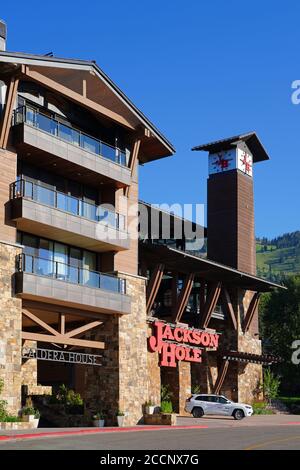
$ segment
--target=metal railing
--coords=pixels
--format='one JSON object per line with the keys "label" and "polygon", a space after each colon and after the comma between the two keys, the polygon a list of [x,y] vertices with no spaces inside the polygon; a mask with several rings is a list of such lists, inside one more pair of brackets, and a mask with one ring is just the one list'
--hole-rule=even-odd
{"label": "metal railing", "polygon": [[99,206],[82,200],[73,196],[70,196],[62,192],[51,189],[35,182],[29,181],[24,179],[20,179],[10,185],[10,199],[16,199],[20,197],[24,197],[40,203],[63,211],[77,216],[84,217],[90,220],[108,225],[118,230],[126,231],[125,216],[112,211],[105,207],[100,205]]}
{"label": "metal railing", "polygon": [[113,292],[124,294],[126,294],[126,280],[119,278],[116,276],[66,264],[55,260],[55,254],[53,254],[54,259],[41,258],[24,253],[17,255],[17,268],[18,272],[24,272],[38,275],[88,287],[104,289]]}
{"label": "metal railing", "polygon": [[13,126],[22,123],[26,123],[60,139],[95,154],[112,161],[123,166],[127,166],[126,156],[126,152],[116,147],[106,143],[79,130],[63,123],[53,117],[46,114],[39,110],[39,109],[29,105],[25,105],[17,108],[14,112],[13,121]]}

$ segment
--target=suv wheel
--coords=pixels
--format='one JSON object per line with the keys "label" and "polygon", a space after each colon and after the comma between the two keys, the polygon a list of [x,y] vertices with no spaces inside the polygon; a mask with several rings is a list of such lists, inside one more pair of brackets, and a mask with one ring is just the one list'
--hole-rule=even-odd
{"label": "suv wheel", "polygon": [[203,417],[204,413],[203,409],[200,407],[196,407],[194,408],[193,409],[192,414],[194,418],[199,418]]}
{"label": "suv wheel", "polygon": [[245,416],[244,411],[240,409],[236,409],[235,411],[234,409],[233,416],[235,420],[240,420],[244,418]]}

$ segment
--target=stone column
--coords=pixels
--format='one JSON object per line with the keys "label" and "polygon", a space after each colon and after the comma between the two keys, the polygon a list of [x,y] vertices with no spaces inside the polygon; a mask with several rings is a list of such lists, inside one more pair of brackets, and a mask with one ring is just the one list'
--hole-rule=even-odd
{"label": "stone column", "polygon": [[[256,400],[262,399],[262,392],[261,388],[263,383],[263,378],[262,365],[260,364],[248,363],[239,363],[238,370],[238,401],[251,403]],[[253,293],[249,291],[246,292],[241,290],[239,293],[238,310],[238,351],[257,354],[261,354],[262,352],[261,342],[258,335],[254,333],[258,329],[250,328],[249,332],[244,333],[242,330],[242,323],[248,307],[250,303]]]}
{"label": "stone column", "polygon": [[146,306],[145,279],[138,276],[126,275],[121,276],[127,280],[127,294],[131,296],[131,314],[120,316],[119,323],[119,409],[125,413],[125,425],[133,425],[143,421],[143,406],[148,397],[148,374],[147,351],[147,333],[148,327],[147,323]]}
{"label": "stone column", "polygon": [[3,242],[0,242],[0,338],[0,377],[4,382],[4,388],[1,398],[7,401],[7,408],[10,413],[17,414],[21,405],[21,341],[22,319],[22,304],[21,299],[14,298],[14,288],[13,279],[16,268],[16,256],[22,251],[19,246]]}
{"label": "stone column", "polygon": [[[155,405],[159,406],[161,402],[161,369],[159,365],[159,353],[155,352],[147,351],[147,364],[148,386],[148,398],[146,399],[153,401]],[[150,325],[148,328],[148,339],[152,334],[152,329]]]}

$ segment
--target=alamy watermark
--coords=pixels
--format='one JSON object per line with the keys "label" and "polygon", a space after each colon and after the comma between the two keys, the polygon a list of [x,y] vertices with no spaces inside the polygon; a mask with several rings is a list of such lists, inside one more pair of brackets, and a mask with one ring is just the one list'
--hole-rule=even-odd
{"label": "alamy watermark", "polygon": [[152,205],[148,204],[129,201],[126,197],[120,196],[117,202],[116,206],[109,204],[104,204],[99,207],[98,222],[96,229],[96,237],[100,240],[106,240],[111,243],[125,240],[186,240],[189,245],[189,250],[200,250],[204,245],[204,204],[184,204],[176,203],[171,205],[166,203]]}
{"label": "alamy watermark", "polygon": [[291,348],[295,350],[292,354],[291,361],[293,364],[298,365],[300,364],[300,339],[298,340],[296,340],[292,343]]}
{"label": "alamy watermark", "polygon": [[299,105],[300,103],[300,80],[294,80],[291,85],[291,88],[294,90],[291,95],[291,100],[294,105]]}

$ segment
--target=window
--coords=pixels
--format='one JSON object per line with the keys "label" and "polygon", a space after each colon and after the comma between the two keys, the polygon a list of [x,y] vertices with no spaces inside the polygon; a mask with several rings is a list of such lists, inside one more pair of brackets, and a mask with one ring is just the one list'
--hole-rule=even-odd
{"label": "window", "polygon": [[205,396],[197,396],[196,399],[198,401],[208,401],[207,398],[209,397]]}
{"label": "window", "polygon": [[228,401],[225,397],[219,397],[219,403],[224,404],[225,404],[229,403],[229,399]]}

